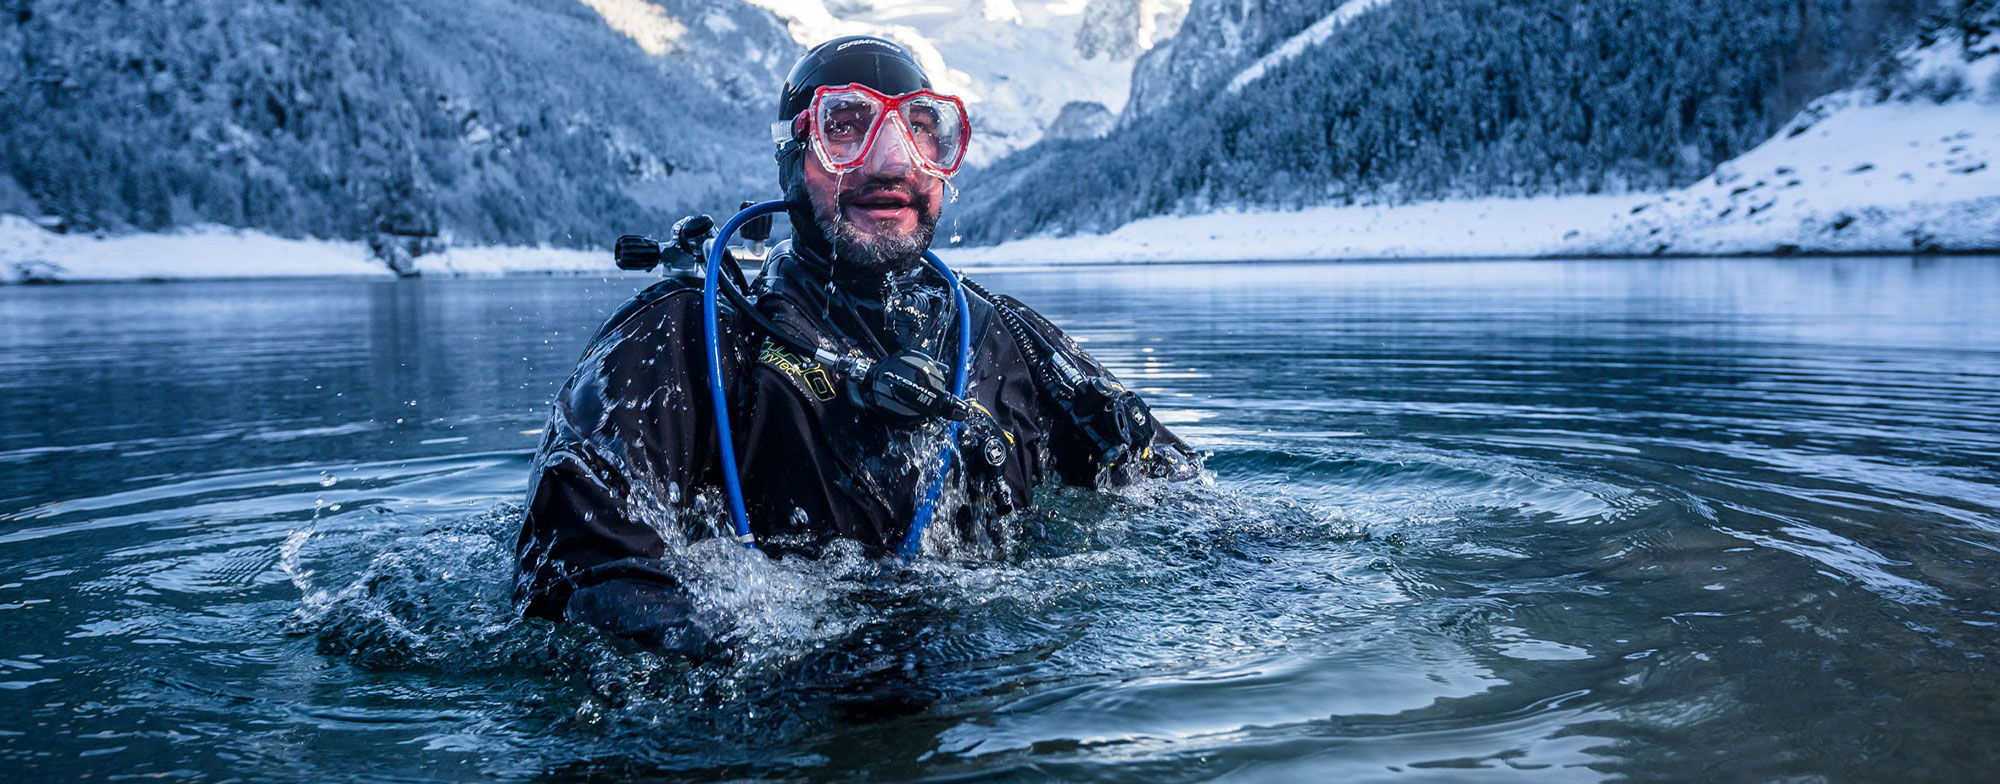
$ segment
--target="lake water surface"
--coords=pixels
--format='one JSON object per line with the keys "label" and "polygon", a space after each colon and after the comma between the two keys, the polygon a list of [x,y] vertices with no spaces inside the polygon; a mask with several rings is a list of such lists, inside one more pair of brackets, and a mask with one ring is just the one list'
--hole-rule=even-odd
{"label": "lake water surface", "polygon": [[1008,271],[975,276],[1038,307],[1149,396],[1165,421],[1210,455],[1213,482],[1144,486],[1119,495],[1047,492],[1016,553],[996,562],[774,561],[716,544],[700,589],[740,623],[732,655],[694,667],[575,630],[515,620],[508,604],[512,539],[545,407],[600,320],[647,278],[260,282],[0,288],[0,764],[17,780],[132,777],[173,780],[973,779],[1147,781],[1975,780],[1991,776],[2000,754],[2000,258],[1227,265]]}

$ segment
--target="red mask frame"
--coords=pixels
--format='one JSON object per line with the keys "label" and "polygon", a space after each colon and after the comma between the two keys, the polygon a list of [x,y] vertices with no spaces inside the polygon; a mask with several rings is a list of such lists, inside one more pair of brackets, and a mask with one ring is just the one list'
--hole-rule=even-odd
{"label": "red mask frame", "polygon": [[[904,143],[912,159],[922,171],[947,180],[960,168],[969,145],[971,132],[968,115],[961,99],[926,89],[895,96],[888,95],[858,83],[816,87],[812,104],[795,116],[787,129],[780,123],[790,141],[809,137],[816,155],[827,170],[837,173],[852,171],[865,165],[881,137],[883,127],[893,121],[901,131],[903,137],[891,143]],[[846,97],[856,93],[880,106],[863,135],[858,152],[838,162],[830,151],[835,145],[824,138],[821,124],[814,122],[830,96]],[[958,144],[948,160],[933,160],[917,143],[910,122],[902,110],[903,105],[927,100],[940,101],[956,111]]]}

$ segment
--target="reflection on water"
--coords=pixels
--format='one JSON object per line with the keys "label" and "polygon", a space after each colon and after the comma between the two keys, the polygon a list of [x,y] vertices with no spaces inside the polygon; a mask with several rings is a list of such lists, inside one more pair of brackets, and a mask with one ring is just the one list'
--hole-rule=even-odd
{"label": "reflection on water", "polygon": [[1174,780],[1977,778],[1996,761],[2000,592],[2000,259],[1961,258],[1202,266],[990,272],[981,279],[1042,309],[1156,401],[1163,419],[1212,456],[1213,483],[1145,486],[1115,497],[1051,490],[1001,562],[874,563],[851,553],[777,563],[716,542],[681,548],[704,602],[738,621],[731,655],[694,667],[573,629],[516,621],[508,604],[512,538],[543,409],[598,321],[644,279],[334,282],[0,288],[0,757],[31,777],[506,779],[805,777]]}

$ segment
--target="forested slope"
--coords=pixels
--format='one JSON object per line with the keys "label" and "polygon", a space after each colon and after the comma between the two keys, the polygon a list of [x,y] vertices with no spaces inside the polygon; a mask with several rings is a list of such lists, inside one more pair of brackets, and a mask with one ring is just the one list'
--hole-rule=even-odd
{"label": "forested slope", "polygon": [[[1301,4],[1261,0],[1196,0],[1180,37],[1142,62],[1134,79],[1132,111],[1102,140],[1048,139],[968,178],[962,228],[969,242],[993,242],[1037,232],[1103,231],[1141,217],[1230,206],[1273,207],[1482,195],[1520,195],[1662,188],[1688,183],[1764,139],[1814,97],[1854,82],[1883,53],[1904,43],[1934,3],[1913,0],[1388,0],[1234,90],[1226,85],[1263,55],[1344,4],[1330,0]],[[1189,46],[1206,29],[1209,41]]]}
{"label": "forested slope", "polygon": [[607,245],[618,232],[659,227],[682,213],[769,190],[771,173],[764,149],[770,90],[800,50],[770,13],[730,0],[669,0],[658,5],[567,0],[466,0],[406,3],[387,0],[0,0],[0,212],[60,215],[80,229],[149,230],[204,223],[257,228],[279,234],[422,244],[439,235],[465,243]]}

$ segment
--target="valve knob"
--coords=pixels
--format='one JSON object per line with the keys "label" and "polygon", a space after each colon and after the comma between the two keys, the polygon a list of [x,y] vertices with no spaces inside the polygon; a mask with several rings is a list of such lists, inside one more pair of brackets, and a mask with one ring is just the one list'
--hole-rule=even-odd
{"label": "valve knob", "polygon": [[638,235],[623,235],[617,241],[614,251],[614,258],[617,268],[634,271],[648,271],[657,267],[661,261],[663,253],[661,244],[652,238]]}

